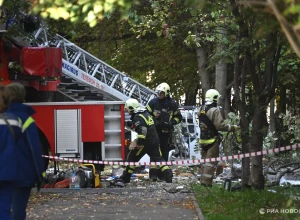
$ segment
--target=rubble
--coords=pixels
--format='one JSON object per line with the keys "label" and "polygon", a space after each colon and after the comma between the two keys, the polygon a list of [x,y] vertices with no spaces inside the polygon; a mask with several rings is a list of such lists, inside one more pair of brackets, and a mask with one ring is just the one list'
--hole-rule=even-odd
{"label": "rubble", "polygon": [[296,186],[300,186],[300,175],[287,175],[287,174],[283,176],[280,179],[279,184],[280,186],[289,185]]}
{"label": "rubble", "polygon": [[[115,165],[112,166],[105,166],[105,169],[101,173],[101,188],[117,188],[115,187],[123,188],[153,188],[162,187],[166,192],[179,193],[191,192],[191,186],[194,184],[200,184],[200,179],[201,175],[199,172],[199,166],[171,166],[173,174],[173,184],[167,184],[159,179],[156,183],[149,179],[149,166],[143,166],[137,167],[135,171],[132,175],[130,183],[126,184],[122,184],[117,180],[122,174],[124,170],[125,166]],[[227,165],[223,163],[224,169],[222,166],[221,173],[212,181],[216,184],[224,184],[225,178],[230,178],[232,179],[232,183],[240,183],[241,179],[236,177],[241,177],[241,166],[238,164],[233,164],[233,170]],[[76,168],[80,164],[63,163],[59,163],[59,171],[65,171]],[[54,168],[49,168],[47,171],[48,174],[54,172]]]}

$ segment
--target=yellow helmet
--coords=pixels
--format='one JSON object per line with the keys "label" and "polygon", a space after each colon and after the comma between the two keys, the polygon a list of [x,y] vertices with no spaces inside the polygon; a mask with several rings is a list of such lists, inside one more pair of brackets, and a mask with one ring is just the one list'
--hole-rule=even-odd
{"label": "yellow helmet", "polygon": [[170,94],[170,86],[166,83],[162,83],[158,85],[155,91],[157,94],[160,94],[160,92],[164,92],[166,97],[167,96]]}
{"label": "yellow helmet", "polygon": [[221,96],[219,92],[217,90],[213,89],[209,89],[209,91],[208,89],[205,95],[205,102],[217,103],[219,99]]}
{"label": "yellow helmet", "polygon": [[140,105],[138,101],[135,99],[132,98],[128,99],[125,103],[125,108],[126,108],[128,112],[133,113],[135,113],[139,111],[140,109]]}

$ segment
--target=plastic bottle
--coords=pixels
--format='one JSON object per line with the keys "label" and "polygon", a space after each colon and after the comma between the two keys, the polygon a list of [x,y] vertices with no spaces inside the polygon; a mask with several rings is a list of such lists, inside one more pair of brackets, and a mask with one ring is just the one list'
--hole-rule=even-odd
{"label": "plastic bottle", "polygon": [[78,176],[76,176],[76,180],[75,189],[80,189],[80,177]]}
{"label": "plastic bottle", "polygon": [[224,188],[226,191],[230,191],[231,189],[231,179],[229,178],[227,178],[224,183]]}
{"label": "plastic bottle", "polygon": [[77,177],[75,173],[73,173],[71,178],[70,179],[69,188],[72,189],[80,189],[80,180],[78,175]]}

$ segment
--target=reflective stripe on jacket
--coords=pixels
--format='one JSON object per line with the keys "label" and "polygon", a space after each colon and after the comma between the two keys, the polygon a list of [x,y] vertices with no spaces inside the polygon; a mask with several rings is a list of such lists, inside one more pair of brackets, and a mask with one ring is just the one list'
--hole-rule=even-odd
{"label": "reflective stripe on jacket", "polygon": [[[17,156],[18,148],[17,142],[22,135],[22,130],[21,132],[22,125],[16,116],[12,114],[8,113],[3,113],[5,114],[1,114],[0,121],[0,181],[12,181],[16,180],[17,181],[21,180],[21,172],[18,168],[18,160]],[[6,124],[9,123],[9,126]]]}
{"label": "reflective stripe on jacket", "polygon": [[[232,127],[228,124],[226,124],[220,111],[219,108],[215,107],[211,107],[206,113],[207,117],[211,120],[215,127],[218,131],[231,131]],[[214,137],[209,139],[200,139],[199,142],[202,145],[206,145],[214,143],[217,139],[217,136]],[[200,123],[200,128],[201,126],[201,124]],[[204,125],[202,125],[202,126],[206,126]],[[200,112],[199,113],[200,115]]]}
{"label": "reflective stripe on jacket", "polygon": [[22,127],[22,132],[23,132],[33,123],[35,123],[34,119],[30,116],[29,118],[28,116],[28,118],[25,122]]}
{"label": "reflective stripe on jacket", "polygon": [[168,97],[164,98],[165,99],[160,99],[157,97],[149,101],[149,102],[146,107],[147,111],[153,116],[156,121],[156,128],[158,132],[165,131],[169,132],[168,130],[161,126],[165,123],[173,122],[171,123],[174,125],[179,124],[182,120],[182,116],[180,111],[178,108],[178,104],[172,99]]}
{"label": "reflective stripe on jacket", "polygon": [[158,143],[159,141],[159,139],[155,128],[154,121],[151,115],[146,111],[142,112],[139,112],[133,115],[132,115],[131,119],[133,123],[135,131],[138,133],[137,145],[145,145],[153,143]]}

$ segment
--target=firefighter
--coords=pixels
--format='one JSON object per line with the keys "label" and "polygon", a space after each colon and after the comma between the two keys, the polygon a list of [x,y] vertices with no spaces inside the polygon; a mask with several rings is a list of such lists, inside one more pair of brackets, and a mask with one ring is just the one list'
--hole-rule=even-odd
{"label": "firefighter", "polygon": [[[126,161],[133,162],[137,162],[146,154],[148,154],[150,158],[150,162],[165,162],[159,147],[159,139],[156,130],[153,118],[145,109],[140,108],[139,102],[135,99],[131,99],[126,100],[125,107],[126,109],[131,116],[130,120],[132,121],[131,125],[131,129],[135,131],[138,135],[136,140],[132,142],[129,147],[130,151]],[[121,177],[120,177],[125,183],[129,183],[131,176],[134,171],[135,167],[130,165],[126,167]],[[162,172],[167,183],[172,183],[172,172],[167,165],[158,166]]]}
{"label": "firefighter", "polygon": [[[150,100],[146,107],[147,111],[154,117],[156,129],[159,137],[160,142],[160,146],[164,160],[168,161],[169,157],[170,145],[172,136],[173,126],[181,122],[182,120],[182,116],[179,110],[178,111],[178,106],[176,102],[170,97],[170,86],[165,82],[158,85],[155,91],[158,97],[154,98],[155,99]],[[150,174],[150,179],[155,181],[159,176],[160,180],[162,176],[158,169],[151,165],[149,176]]]}
{"label": "firefighter", "polygon": [[8,104],[5,112],[14,114],[19,117],[22,122],[22,130],[23,132],[22,137],[18,143],[18,152],[16,156],[20,165],[19,169],[22,173],[22,180],[17,182],[15,187],[12,205],[12,219],[26,219],[26,209],[29,199],[30,193],[33,186],[37,183],[41,183],[44,174],[45,178],[45,171],[44,164],[41,151],[41,147],[39,137],[38,129],[33,118],[31,117],[35,112],[32,107],[24,104],[23,103],[25,99],[26,91],[23,85],[16,83],[12,83],[7,85],[5,89],[5,99]]}
{"label": "firefighter", "polygon": [[15,115],[7,113],[3,113],[5,107],[3,97],[4,86],[0,85],[0,220],[11,220],[11,206],[13,197],[14,187],[14,182],[21,180],[21,174],[18,169],[18,161],[16,156],[17,152],[17,146],[18,140],[22,134],[22,124]]}
{"label": "firefighter", "polygon": [[[201,149],[202,159],[209,158],[215,158],[219,156],[219,149],[220,139],[217,131],[226,131],[228,132],[237,130],[239,128],[237,125],[233,125],[225,124],[219,108],[217,107],[217,103],[220,97],[221,96],[217,90],[213,89],[209,89],[205,95],[205,105],[201,106],[198,116],[199,116],[199,126],[201,130],[200,138],[199,142]],[[218,162],[207,162],[202,165],[200,170],[201,174],[200,181],[201,185],[211,187],[214,173],[216,169]]]}

